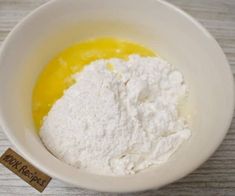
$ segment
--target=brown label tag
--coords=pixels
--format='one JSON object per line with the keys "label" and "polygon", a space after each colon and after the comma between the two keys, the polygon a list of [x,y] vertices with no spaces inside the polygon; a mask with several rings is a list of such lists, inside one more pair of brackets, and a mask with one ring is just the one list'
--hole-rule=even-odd
{"label": "brown label tag", "polygon": [[30,185],[40,192],[43,192],[46,187],[50,181],[51,179],[51,177],[50,177],[39,170],[32,165],[23,158],[18,154],[16,152],[9,148],[0,158],[0,163],[1,163],[6,167],[13,172]]}

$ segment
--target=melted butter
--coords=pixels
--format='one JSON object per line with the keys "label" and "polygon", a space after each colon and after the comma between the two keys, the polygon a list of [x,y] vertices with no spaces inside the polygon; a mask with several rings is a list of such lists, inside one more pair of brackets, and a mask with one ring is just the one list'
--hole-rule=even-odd
{"label": "melted butter", "polygon": [[112,64],[110,63],[107,64],[107,68],[109,71],[113,71],[114,68]]}
{"label": "melted butter", "polygon": [[[142,56],[155,56],[154,52],[140,45],[130,42],[117,39],[109,38],[100,38],[76,44],[66,49],[48,63],[40,75],[35,86],[33,93],[32,106],[33,118],[36,128],[39,129],[42,124],[43,117],[46,116],[52,106],[63,94],[64,90],[71,86],[74,82],[71,77],[74,73],[79,72],[88,64],[95,60],[102,59],[116,58],[127,59],[129,55],[134,54],[138,54]],[[113,66],[111,65],[107,65],[107,69],[111,71],[113,70]]]}

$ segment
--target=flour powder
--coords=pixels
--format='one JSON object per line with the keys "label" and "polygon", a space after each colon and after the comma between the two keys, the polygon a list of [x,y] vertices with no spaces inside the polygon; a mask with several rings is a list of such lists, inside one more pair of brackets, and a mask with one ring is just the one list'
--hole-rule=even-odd
{"label": "flour powder", "polygon": [[161,58],[157,57],[141,57],[137,55],[131,55],[127,61],[119,59],[99,60],[93,62],[89,65],[80,73],[74,75],[75,84],[65,91],[63,96],[55,103],[48,114],[45,118],[40,131],[40,135],[45,145],[56,157],[73,166],[96,174],[113,175],[120,175],[133,174],[153,165],[165,162],[177,149],[183,141],[189,138],[191,133],[184,119],[178,115],[178,104],[180,99],[185,96],[186,90],[182,74]]}

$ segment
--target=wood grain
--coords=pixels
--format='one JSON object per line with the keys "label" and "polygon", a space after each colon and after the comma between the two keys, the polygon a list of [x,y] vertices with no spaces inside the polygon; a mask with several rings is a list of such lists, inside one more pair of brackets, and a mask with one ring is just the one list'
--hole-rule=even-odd
{"label": "wood grain", "polygon": [[[234,118],[229,131],[225,139],[222,144],[213,156],[197,170],[188,176],[179,181],[158,190],[149,191],[140,193],[126,194],[132,196],[144,196],[167,195],[171,196],[196,195],[200,195],[204,196],[208,195],[217,196],[228,195],[235,196],[235,116]],[[203,24],[213,35],[217,40],[224,51],[228,59],[234,74],[235,72],[235,0],[167,0],[186,11]],[[0,44],[4,39],[12,28],[25,16],[31,11],[49,0],[0,0]],[[0,196],[15,195],[39,195],[36,191],[9,171],[2,166],[0,166]],[[122,194],[115,194],[101,193],[80,189],[66,184],[60,181],[53,179],[43,194],[44,195],[83,195],[98,196],[105,195],[109,196],[124,195]],[[0,153],[3,153],[11,145],[4,134],[0,130]]]}

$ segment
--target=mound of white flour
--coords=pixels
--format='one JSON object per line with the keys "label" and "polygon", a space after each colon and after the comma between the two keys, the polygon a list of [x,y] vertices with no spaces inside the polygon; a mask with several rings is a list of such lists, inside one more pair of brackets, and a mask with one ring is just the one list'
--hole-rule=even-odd
{"label": "mound of white flour", "polygon": [[190,137],[190,132],[183,118],[180,117],[177,110],[178,103],[180,98],[185,95],[186,89],[183,79],[182,74],[165,61],[157,57],[141,57],[137,55],[132,55],[127,62],[119,59],[101,60],[93,62],[89,65],[80,73],[73,76],[76,81],[53,106],[44,121],[40,131],[40,135],[45,145],[56,157],[73,166],[95,173],[109,175],[119,175],[132,174],[155,164],[163,163],[175,152],[182,142]]}

